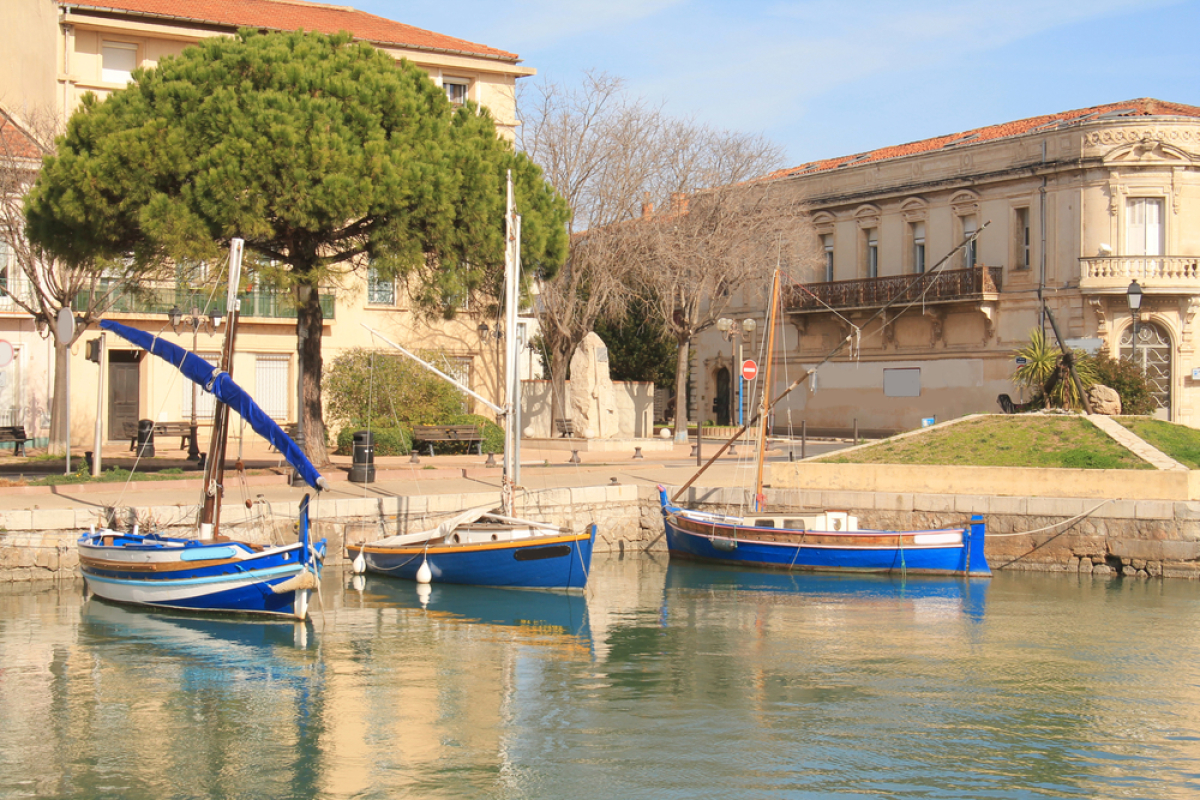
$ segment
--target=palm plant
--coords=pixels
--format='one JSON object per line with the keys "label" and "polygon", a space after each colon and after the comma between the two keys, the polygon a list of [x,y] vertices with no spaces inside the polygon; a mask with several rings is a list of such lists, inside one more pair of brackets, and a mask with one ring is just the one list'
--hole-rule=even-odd
{"label": "palm plant", "polygon": [[[1013,377],[1013,383],[1030,390],[1031,397],[1042,402],[1046,408],[1080,409],[1083,404],[1074,382],[1070,377],[1067,360],[1061,350],[1048,342],[1044,332],[1039,327],[1030,331],[1030,344],[1015,351],[1015,355],[1025,361],[1017,367]],[[1076,372],[1085,391],[1098,380],[1093,361],[1080,350],[1071,354]]]}

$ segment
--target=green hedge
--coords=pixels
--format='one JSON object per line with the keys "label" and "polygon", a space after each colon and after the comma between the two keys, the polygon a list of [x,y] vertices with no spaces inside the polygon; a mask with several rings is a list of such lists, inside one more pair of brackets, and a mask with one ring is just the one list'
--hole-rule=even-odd
{"label": "green hedge", "polygon": [[[482,416],[471,414],[457,414],[430,424],[447,425],[479,425],[483,435],[482,452],[502,454],[504,445],[504,429]],[[412,429],[402,427],[372,428],[375,439],[375,456],[409,455],[413,447]],[[339,431],[337,439],[337,454],[344,455],[353,455],[353,434],[365,428],[361,426],[348,426]],[[476,444],[448,442],[434,442],[434,454],[463,454],[476,452]]]}

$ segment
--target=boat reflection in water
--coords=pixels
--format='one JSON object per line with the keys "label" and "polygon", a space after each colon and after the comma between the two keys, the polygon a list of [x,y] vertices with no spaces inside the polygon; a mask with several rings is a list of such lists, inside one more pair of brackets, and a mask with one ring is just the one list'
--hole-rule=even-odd
{"label": "boat reflection in water", "polygon": [[668,565],[665,585],[668,597],[672,592],[726,592],[776,594],[800,600],[818,600],[847,603],[894,601],[910,604],[915,611],[959,611],[971,619],[982,620],[990,580],[944,576],[903,576],[884,574],[827,574],[757,570],[672,559]]}
{"label": "boat reflection in water", "polygon": [[220,661],[224,666],[251,665],[260,666],[279,654],[279,650],[303,650],[309,646],[309,625],[298,621],[197,614],[193,612],[139,608],[110,602],[93,595],[82,607],[81,617],[85,628],[98,637],[124,638],[179,655],[192,655],[207,661]]}
{"label": "boat reflection in water", "polygon": [[347,608],[396,608],[423,611],[449,621],[459,620],[465,622],[522,629],[531,632],[576,639],[590,648],[591,641],[586,598],[580,593],[547,592],[468,585],[448,584],[423,585],[356,575],[351,578],[344,601]]}

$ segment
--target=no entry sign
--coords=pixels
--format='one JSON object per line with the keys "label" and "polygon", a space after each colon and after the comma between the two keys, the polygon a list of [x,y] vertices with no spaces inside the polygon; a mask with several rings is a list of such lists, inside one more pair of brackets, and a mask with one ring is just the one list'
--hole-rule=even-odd
{"label": "no entry sign", "polygon": [[758,369],[756,362],[747,358],[742,365],[742,371],[741,373],[744,380],[751,381],[755,379],[757,375]]}

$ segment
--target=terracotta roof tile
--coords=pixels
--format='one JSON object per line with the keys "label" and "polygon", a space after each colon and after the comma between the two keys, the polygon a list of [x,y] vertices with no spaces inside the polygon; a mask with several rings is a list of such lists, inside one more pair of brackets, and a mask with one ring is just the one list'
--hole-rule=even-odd
{"label": "terracotta roof tile", "polygon": [[41,149],[20,123],[1,107],[0,110],[0,160],[5,160],[10,158],[40,160],[43,154]]}
{"label": "terracotta roof tile", "polygon": [[68,0],[59,0],[60,4],[80,8],[230,26],[280,30],[302,29],[330,34],[345,30],[356,38],[375,43],[397,45],[427,50],[461,53],[514,63],[520,58],[515,54],[396,22],[349,7],[290,0]]}
{"label": "terracotta roof tile", "polygon": [[997,139],[1029,133],[1041,129],[1051,130],[1062,127],[1116,117],[1161,116],[1180,116],[1200,118],[1200,107],[1162,101],[1150,98],[1139,99],[1035,117],[899,145],[886,147],[868,152],[822,160],[780,170],[763,177],[764,181],[806,175],[855,164],[867,163],[939,150],[949,147],[965,147]]}

